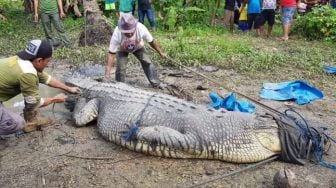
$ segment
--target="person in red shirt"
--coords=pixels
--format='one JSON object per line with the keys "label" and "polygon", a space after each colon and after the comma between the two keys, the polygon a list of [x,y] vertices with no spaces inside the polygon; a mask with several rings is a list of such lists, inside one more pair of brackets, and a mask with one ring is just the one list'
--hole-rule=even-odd
{"label": "person in red shirt", "polygon": [[280,0],[281,12],[281,19],[283,32],[283,36],[279,39],[286,41],[288,40],[288,37],[290,26],[292,22],[294,13],[295,13],[297,4],[296,1],[297,0]]}

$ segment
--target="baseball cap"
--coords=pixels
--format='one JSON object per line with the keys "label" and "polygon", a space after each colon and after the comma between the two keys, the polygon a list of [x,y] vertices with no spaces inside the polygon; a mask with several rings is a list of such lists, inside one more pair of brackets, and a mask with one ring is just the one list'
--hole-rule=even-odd
{"label": "baseball cap", "polygon": [[135,31],[138,21],[130,14],[122,14],[118,22],[118,30],[119,28],[120,32],[125,33],[133,33]]}
{"label": "baseball cap", "polygon": [[17,56],[24,60],[32,60],[38,58],[50,58],[52,55],[52,47],[49,43],[48,41],[44,40],[34,39],[36,40],[31,40],[27,45],[25,49],[26,50],[20,51],[22,52],[17,53]]}

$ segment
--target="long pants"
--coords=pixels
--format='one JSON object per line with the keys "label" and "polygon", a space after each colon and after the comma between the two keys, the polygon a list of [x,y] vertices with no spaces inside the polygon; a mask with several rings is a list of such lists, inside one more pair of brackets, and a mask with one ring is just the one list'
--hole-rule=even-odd
{"label": "long pants", "polygon": [[[141,48],[133,52],[133,53],[138,60],[139,60],[141,64],[145,74],[151,85],[155,87],[159,85],[160,84],[160,80],[158,78],[156,70],[154,65],[152,64],[150,59],[145,50],[145,48]],[[125,82],[126,72],[128,61],[128,52],[117,52],[117,60],[115,77],[116,81],[123,82]]]}
{"label": "long pants", "polygon": [[0,101],[0,135],[5,135],[14,133],[20,130],[22,130],[25,125],[25,119],[18,114],[17,114],[6,109]]}
{"label": "long pants", "polygon": [[154,13],[152,9],[149,9],[145,10],[138,10],[138,14],[139,20],[143,25],[144,23],[144,18],[146,14],[149,23],[152,29],[155,28]]}
{"label": "long pants", "polygon": [[[58,13],[48,14],[40,13],[42,25],[46,38],[52,46],[57,46],[61,44],[61,43],[66,46],[70,46],[70,41],[66,33],[66,31],[60,18]],[[58,33],[60,38],[58,39],[52,35],[52,30],[51,25],[52,23],[54,27]]]}

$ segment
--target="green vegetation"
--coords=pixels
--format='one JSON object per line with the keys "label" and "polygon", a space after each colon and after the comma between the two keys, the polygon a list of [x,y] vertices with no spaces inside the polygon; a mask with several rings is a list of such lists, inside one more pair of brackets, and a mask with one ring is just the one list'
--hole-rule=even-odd
{"label": "green vegetation", "polygon": [[329,6],[320,6],[322,7],[318,7],[314,8],[312,12],[310,12],[304,16],[297,19],[294,26],[293,30],[298,34],[309,39],[324,39],[328,41],[331,41],[336,42],[336,9],[334,9]]}
{"label": "green vegetation", "polygon": [[[231,33],[219,24],[215,27],[211,27],[207,24],[192,24],[192,20],[185,25],[172,25],[172,31],[167,31],[162,23],[161,25],[158,18],[158,31],[152,34],[158,41],[163,50],[173,59],[181,64],[190,66],[211,65],[238,72],[251,78],[258,78],[263,79],[267,76],[275,81],[279,81],[287,79],[309,79],[326,84],[336,77],[324,73],[322,68],[323,64],[336,65],[336,44],[326,41],[307,41],[292,35],[290,40],[286,42],[279,41],[275,38],[281,35],[281,30],[280,25],[276,25],[274,29],[274,37],[269,38],[261,37],[255,37],[255,33],[241,33],[237,32]],[[45,38],[41,25],[32,22],[32,15],[28,15],[23,12],[21,5],[15,4],[7,4],[6,10],[4,14],[8,20],[6,21],[0,21],[0,56],[6,56],[13,55],[18,51],[22,49],[26,42],[34,38]],[[79,35],[85,24],[83,18],[74,19],[70,16],[64,20],[65,26],[69,33],[70,37],[74,44],[74,48],[70,49],[66,48],[59,48],[55,50],[54,59],[76,64],[86,62],[105,63],[105,59],[108,46],[104,45],[87,47],[77,47]],[[169,61],[160,59],[158,55],[151,51],[154,62],[164,65],[168,65]],[[189,15],[185,12],[191,11],[195,11],[201,14],[206,14],[203,9],[193,9],[183,12],[183,15]],[[193,17],[187,16],[189,20],[198,19],[199,14]],[[313,13],[307,15],[307,19],[311,17]],[[319,8],[316,12],[320,12]],[[333,27],[335,31],[335,24]]]}

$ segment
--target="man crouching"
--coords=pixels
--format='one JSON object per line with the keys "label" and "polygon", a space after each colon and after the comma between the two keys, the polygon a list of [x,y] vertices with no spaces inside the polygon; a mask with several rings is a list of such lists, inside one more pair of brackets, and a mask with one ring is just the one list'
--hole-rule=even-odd
{"label": "man crouching", "polygon": [[[66,98],[66,95],[62,93],[50,98],[41,98],[39,94],[39,83],[45,84],[51,87],[61,89],[70,93],[78,93],[81,91],[76,87],[69,87],[42,71],[47,67],[52,55],[52,47],[46,40],[31,40],[28,44],[25,50],[20,52],[15,56],[3,59],[0,59],[0,135],[5,135],[14,133],[20,130],[27,132],[33,131],[43,126],[47,126],[51,123],[51,119],[39,117],[37,108],[46,106],[50,104],[64,102]],[[24,119],[18,114],[12,112],[4,108],[2,102],[7,101],[21,93],[23,94],[25,106],[23,111]]]}

